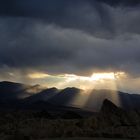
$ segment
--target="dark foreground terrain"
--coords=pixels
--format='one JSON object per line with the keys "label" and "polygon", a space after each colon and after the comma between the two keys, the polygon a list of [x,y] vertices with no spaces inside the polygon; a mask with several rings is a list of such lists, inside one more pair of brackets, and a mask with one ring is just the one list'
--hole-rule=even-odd
{"label": "dark foreground terrain", "polygon": [[103,104],[99,113],[95,113],[86,118],[83,117],[76,112],[72,111],[62,112],[64,113],[58,114],[49,113],[46,111],[26,111],[1,111],[0,116],[0,140],[44,140],[50,138],[71,138],[73,139],[77,137],[88,138],[86,137],[95,138],[105,138],[132,139],[139,139],[140,137],[140,112],[138,111],[131,111],[127,112],[121,109],[116,106],[111,102],[108,100],[104,100]]}

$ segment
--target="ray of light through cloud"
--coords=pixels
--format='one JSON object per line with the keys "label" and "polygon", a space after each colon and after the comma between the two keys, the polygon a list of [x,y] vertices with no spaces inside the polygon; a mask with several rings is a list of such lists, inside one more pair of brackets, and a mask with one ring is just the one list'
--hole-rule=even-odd
{"label": "ray of light through cloud", "polygon": [[[27,75],[29,79],[37,80],[38,83],[39,78],[41,83],[41,84],[47,87],[49,86],[49,80],[53,82],[54,86],[60,89],[62,89],[68,87],[76,87],[82,90],[81,91],[81,92],[74,97],[73,100],[70,101],[70,103],[76,106],[82,107],[86,106],[85,105],[88,101],[92,93],[94,95],[93,90],[106,89],[111,90],[113,94],[111,94],[111,97],[109,97],[113,102],[119,106],[121,105],[117,91],[119,90],[117,85],[118,79],[120,82],[120,78],[122,80],[127,77],[127,74],[124,72],[110,72],[98,73],[94,73],[90,76],[80,76],[73,74],[66,74],[52,75],[44,73],[38,72],[34,72]],[[53,81],[53,78],[54,80],[58,79],[58,81]],[[51,83],[50,84],[51,86]]]}
{"label": "ray of light through cloud", "polygon": [[0,77],[0,81],[10,81],[31,84],[39,84],[47,88],[54,87],[61,89],[68,87],[76,87],[82,90],[80,95],[86,95],[86,97],[78,96],[73,100],[74,103],[82,101],[80,106],[84,106],[89,99],[92,93],[92,90],[105,89],[114,92],[112,99],[119,104],[119,98],[116,91],[121,91],[131,93],[140,93],[140,46],[140,2],[136,0],[118,0],[113,1],[109,0],[53,0],[15,0],[13,1],[7,0],[5,1],[0,1]]}

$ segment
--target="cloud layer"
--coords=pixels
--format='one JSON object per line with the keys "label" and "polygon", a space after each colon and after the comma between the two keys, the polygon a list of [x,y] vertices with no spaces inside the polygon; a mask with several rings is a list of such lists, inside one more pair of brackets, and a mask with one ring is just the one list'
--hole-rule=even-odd
{"label": "cloud layer", "polygon": [[0,61],[1,73],[4,73],[14,69],[16,71],[18,70],[27,73],[33,70],[46,72],[54,74],[65,73],[72,73],[80,75],[91,75],[95,71],[124,71],[133,77],[138,77],[140,74],[140,34],[140,10],[139,1],[135,0],[121,0],[117,1],[113,0],[102,0],[98,1],[86,0],[70,0],[72,1],[64,0],[27,0],[22,1],[20,0],[15,0],[13,1],[8,0],[0,2]]}

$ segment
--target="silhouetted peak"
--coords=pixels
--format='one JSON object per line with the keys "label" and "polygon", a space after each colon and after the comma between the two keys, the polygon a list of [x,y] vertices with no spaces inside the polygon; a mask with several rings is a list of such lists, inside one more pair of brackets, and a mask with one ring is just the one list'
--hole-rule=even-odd
{"label": "silhouetted peak", "polygon": [[116,105],[109,100],[107,99],[106,98],[103,102],[103,105],[105,106],[109,106],[118,107]]}
{"label": "silhouetted peak", "polygon": [[[2,81],[4,82],[0,82],[0,89],[3,90],[9,91],[14,90],[16,90],[20,88],[23,88],[25,85],[18,83],[11,82],[7,81]],[[2,92],[2,91],[1,90],[1,92]]]}
{"label": "silhouetted peak", "polygon": [[103,102],[101,109],[101,112],[108,112],[106,113],[117,111],[119,108],[113,103],[111,101],[107,99],[106,98]]}
{"label": "silhouetted peak", "polygon": [[40,85],[38,84],[34,85],[31,87],[40,87]]}
{"label": "silhouetted peak", "polygon": [[1,83],[0,81],[0,85],[21,85],[23,84],[13,82],[7,81],[2,81]]}
{"label": "silhouetted peak", "polygon": [[80,89],[73,87],[67,87],[69,88],[66,88],[60,92],[64,93],[79,93],[80,91]]}
{"label": "silhouetted peak", "polygon": [[0,84],[9,84],[14,82],[5,81],[1,81]]}
{"label": "silhouetted peak", "polygon": [[42,91],[43,92],[54,92],[58,91],[58,89],[54,87],[50,88],[49,88]]}

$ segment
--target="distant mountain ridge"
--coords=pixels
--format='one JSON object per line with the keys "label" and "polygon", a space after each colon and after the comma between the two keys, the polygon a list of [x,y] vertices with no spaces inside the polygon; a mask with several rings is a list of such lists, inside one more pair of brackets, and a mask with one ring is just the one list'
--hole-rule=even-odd
{"label": "distant mountain ridge", "polygon": [[0,101],[16,100],[23,99],[28,97],[34,94],[36,90],[37,91],[41,90],[38,88],[40,88],[39,85],[35,85],[31,86],[32,85],[26,85],[24,84],[11,82],[7,81],[2,81],[4,82],[0,82]]}
{"label": "distant mountain ridge", "polygon": [[23,84],[10,82],[4,81],[5,82],[0,82],[0,106],[2,109],[3,102],[9,104],[12,102],[12,105],[18,106],[19,101],[22,107],[25,105],[27,109],[29,105],[31,108],[32,106],[36,107],[35,106],[39,109],[39,107],[45,109],[45,107],[49,106],[51,108],[50,106],[56,107],[57,106],[73,107],[86,109],[90,110],[95,111],[95,112],[100,110],[103,102],[106,98],[118,106],[128,110],[139,109],[140,107],[140,95],[136,94],[132,94],[124,93],[119,91],[105,90],[92,90],[87,95],[87,91],[72,87],[73,88],[68,87],[68,88],[60,90],[56,88],[41,89],[39,85],[32,86]]}

